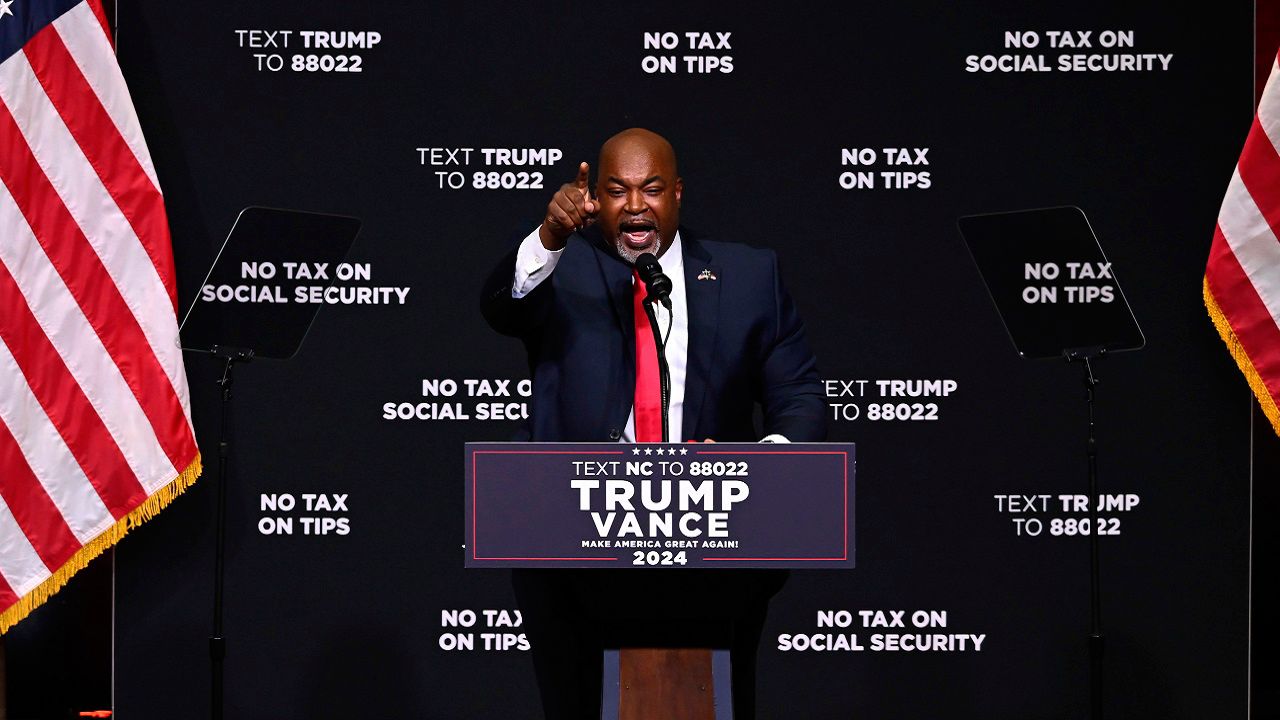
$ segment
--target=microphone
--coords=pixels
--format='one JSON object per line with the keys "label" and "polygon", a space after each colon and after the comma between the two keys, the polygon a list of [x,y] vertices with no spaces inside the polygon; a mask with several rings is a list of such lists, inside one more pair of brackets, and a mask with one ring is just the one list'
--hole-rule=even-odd
{"label": "microphone", "polygon": [[633,263],[640,277],[645,283],[648,296],[654,298],[670,311],[672,307],[670,295],[673,286],[671,281],[663,272],[660,264],[656,257],[651,253],[646,252],[639,255]]}

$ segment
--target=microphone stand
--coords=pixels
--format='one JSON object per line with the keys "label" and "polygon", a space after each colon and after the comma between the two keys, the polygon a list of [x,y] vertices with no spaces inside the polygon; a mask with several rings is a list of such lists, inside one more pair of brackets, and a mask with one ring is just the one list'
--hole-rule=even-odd
{"label": "microphone stand", "polygon": [[665,354],[665,340],[662,336],[655,308],[656,300],[652,294],[647,294],[643,302],[644,308],[654,335],[660,380],[662,439],[664,443],[671,442],[669,426],[670,380],[669,368]]}

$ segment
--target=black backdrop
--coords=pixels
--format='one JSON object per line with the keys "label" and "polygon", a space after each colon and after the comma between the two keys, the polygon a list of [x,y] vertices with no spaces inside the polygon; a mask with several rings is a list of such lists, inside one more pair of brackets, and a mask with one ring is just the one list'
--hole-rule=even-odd
{"label": "black backdrop", "polygon": [[[728,5],[437,7],[418,3],[230,2],[199,7],[149,0],[119,5],[118,48],[168,201],[184,307],[238,210],[249,203],[349,213],[365,221],[350,259],[371,269],[366,286],[409,288],[404,304],[326,306],[294,361],[256,363],[238,372],[227,577],[228,709],[235,717],[536,717],[536,691],[527,652],[483,650],[482,633],[520,633],[520,628],[488,627],[482,610],[514,610],[505,572],[462,570],[462,442],[508,438],[515,423],[481,419],[463,380],[525,377],[519,346],[488,331],[474,306],[480,279],[500,254],[537,222],[552,191],[615,130],[641,124],[673,140],[685,180],[684,224],[777,251],[827,379],[868,381],[862,396],[832,395],[833,411],[860,415],[831,421],[831,438],[859,443],[859,568],[846,572],[797,572],[773,603],[760,662],[761,717],[1078,717],[1086,711],[1087,542],[1062,532],[1084,514],[1063,512],[1057,494],[1084,492],[1084,398],[1075,367],[1016,358],[954,227],[957,216],[979,212],[1073,203],[1088,213],[1148,338],[1147,349],[1101,361],[1098,414],[1103,492],[1138,496],[1102,544],[1110,712],[1125,717],[1242,717],[1246,708],[1249,397],[1203,312],[1199,284],[1219,202],[1251,116],[1251,4],[1178,9],[1160,3],[1078,3],[1061,8],[990,2],[963,8],[940,2],[834,8],[796,4],[766,12]],[[214,489],[211,475],[119,548],[117,575],[116,701],[121,717],[191,717],[206,712]],[[865,646],[876,632],[985,634],[981,650],[948,653],[780,651],[780,636],[855,632]],[[876,380],[954,379],[949,397],[906,399],[938,405],[937,421],[870,420],[884,402]],[[820,610],[944,610],[944,629],[818,628]],[[841,188],[842,149],[878,148],[877,171],[929,172],[929,188]],[[216,365],[196,355],[189,358],[198,433],[207,458],[216,456]],[[1144,72],[1059,72],[1059,54],[1166,56]],[[263,511],[262,495],[347,494],[345,512]],[[458,402],[470,420],[384,419],[384,404]],[[966,57],[1043,55],[1052,72],[967,72]],[[554,165],[488,166],[480,148],[558,148]],[[377,45],[337,50],[302,46],[305,30],[378,33]],[[1053,495],[1047,512],[1001,513],[995,495]],[[489,189],[489,172],[542,173],[543,189]],[[303,535],[302,517],[346,518],[348,534]],[[731,57],[732,72],[688,73],[683,56]],[[469,166],[433,165],[427,148],[474,148]],[[886,148],[927,148],[928,165],[889,167]],[[690,50],[684,32],[729,33],[729,48]],[[1091,32],[1092,48],[1049,48],[1054,30]],[[680,73],[644,73],[645,56],[675,55]],[[425,379],[458,382],[456,397],[424,397]],[[676,32],[676,50],[646,50],[645,33]],[[1039,48],[1006,48],[1006,32],[1035,31]],[[475,611],[475,627],[442,628],[444,612]],[[293,535],[263,534],[264,518],[294,517]],[[1132,33],[1133,47],[1100,48],[1104,30]],[[473,635],[476,650],[443,650],[455,634]],[[463,189],[441,188],[439,172],[462,172]],[[1042,520],[1040,536],[1019,535],[1014,521]],[[259,57],[276,54],[283,70],[258,69]]]}

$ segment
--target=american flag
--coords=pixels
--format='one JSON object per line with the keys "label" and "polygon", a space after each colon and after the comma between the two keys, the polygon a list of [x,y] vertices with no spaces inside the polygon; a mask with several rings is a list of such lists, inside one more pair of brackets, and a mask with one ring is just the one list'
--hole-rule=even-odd
{"label": "american flag", "polygon": [[1274,428],[1280,434],[1280,321],[1280,158],[1275,141],[1280,140],[1280,73],[1274,61],[1250,131],[1230,182],[1220,210],[1203,283],[1204,298],[1209,314]]}
{"label": "american flag", "polygon": [[191,425],[187,382],[177,338],[175,273],[167,221],[158,181],[114,51],[100,0],[0,0],[0,633],[9,628],[55,592],[80,568],[167,504],[199,476],[201,464]]}

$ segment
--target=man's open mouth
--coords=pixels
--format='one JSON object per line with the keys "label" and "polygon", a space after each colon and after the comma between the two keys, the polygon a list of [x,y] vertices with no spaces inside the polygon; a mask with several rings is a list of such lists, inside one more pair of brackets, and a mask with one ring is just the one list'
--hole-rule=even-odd
{"label": "man's open mouth", "polygon": [[634,249],[648,248],[657,244],[657,228],[652,222],[642,220],[638,221],[627,221],[620,224],[619,235],[628,246]]}

